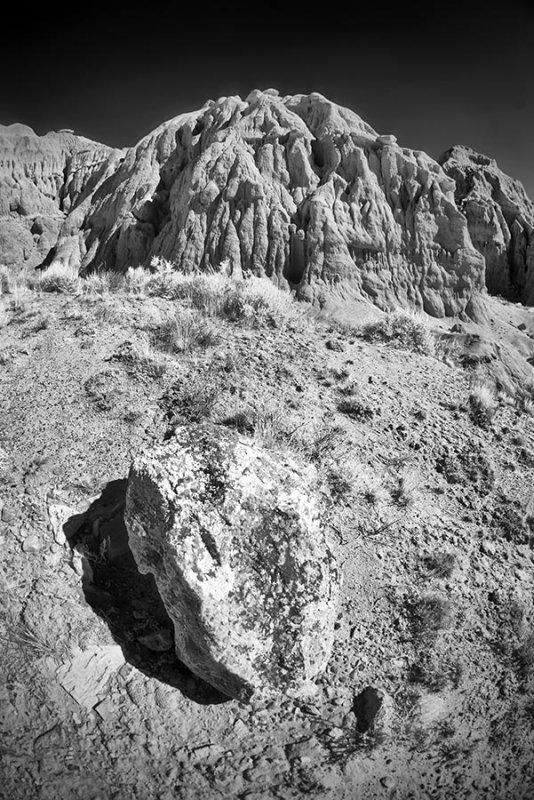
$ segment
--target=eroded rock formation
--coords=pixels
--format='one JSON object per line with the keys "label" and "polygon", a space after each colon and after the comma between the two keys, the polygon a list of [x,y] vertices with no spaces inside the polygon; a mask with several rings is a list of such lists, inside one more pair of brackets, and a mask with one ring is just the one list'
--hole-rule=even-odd
{"label": "eroded rock formation", "polygon": [[279,97],[275,90],[254,91],[245,99],[235,96],[207,102],[201,109],[169,120],[127,151],[114,151],[65,132],[40,138],[25,130],[4,129],[2,165],[5,185],[0,192],[2,261],[16,260],[25,255],[34,264],[48,251],[48,262],[66,262],[81,270],[108,269],[125,270],[128,266],[149,265],[153,255],[167,258],[183,270],[210,270],[225,261],[233,272],[266,275],[282,287],[293,286],[300,297],[318,300],[329,290],[371,301],[384,309],[401,305],[422,309],[435,316],[466,314],[476,317],[480,293],[485,287],[485,262],[489,291],[516,292],[526,302],[534,302],[534,285],[529,267],[532,261],[532,206],[518,183],[504,176],[493,163],[463,148],[455,148],[442,158],[443,167],[424,153],[399,146],[394,136],[378,134],[353,112],[332,103],[319,94]]}
{"label": "eroded rock formation", "polygon": [[176,650],[180,659],[196,674],[227,695],[245,700],[255,693],[306,692],[311,680],[325,668],[332,646],[340,577],[320,523],[320,505],[313,487],[317,480],[312,467],[304,469],[286,457],[271,455],[237,432],[207,424],[178,428],[172,440],[136,458],[130,471],[125,518],[131,547],[141,572],[153,572],[162,599],[175,627]]}
{"label": "eroded rock formation", "polygon": [[486,259],[486,286],[491,293],[500,294],[530,305],[534,304],[534,204],[529,200],[521,183],[502,172],[495,161],[464,146],[455,146],[446,152],[439,160],[444,170],[456,183],[455,195],[458,206],[466,217],[472,242]]}
{"label": "eroded rock formation", "polygon": [[[67,231],[75,231],[77,239],[69,244],[76,245],[85,216],[79,207],[87,207],[101,183],[111,174],[122,156],[122,152],[65,131],[38,136],[28,126],[16,125],[0,126],[0,262],[9,266],[19,266],[26,263],[34,267],[48,257],[50,262],[54,257],[59,239],[67,236]],[[74,247],[68,258],[75,263],[82,258],[78,247]]]}

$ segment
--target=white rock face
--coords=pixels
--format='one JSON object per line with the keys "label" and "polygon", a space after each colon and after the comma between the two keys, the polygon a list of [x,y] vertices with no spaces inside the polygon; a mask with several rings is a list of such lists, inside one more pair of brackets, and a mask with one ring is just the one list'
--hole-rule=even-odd
{"label": "white rock face", "polygon": [[[271,92],[253,91],[244,102],[240,97],[222,98],[165,125],[129,153],[99,205],[88,214],[85,267],[104,266],[122,269],[131,264],[148,264],[153,255],[165,256],[183,270],[209,270],[225,259],[235,271],[268,276],[280,286],[295,286],[300,297],[312,300],[334,287],[387,308],[400,305],[419,307],[436,316],[466,312],[474,314],[472,299],[483,286],[483,259],[471,244],[465,219],[455,206],[453,183],[427,154],[400,148],[392,135],[380,136],[353,112],[331,103],[320,94],[279,97]],[[142,186],[132,192],[142,174]]]}
{"label": "white rock face", "polygon": [[270,455],[236,432],[215,425],[192,425],[178,428],[172,440],[136,458],[130,471],[125,516],[131,548],[141,573],[153,572],[164,604],[174,624],[177,655],[193,672],[227,695],[246,701],[254,692],[266,695],[282,692],[306,693],[313,678],[324,670],[330,654],[337,611],[340,577],[321,526],[319,502],[313,488],[316,478],[313,468],[302,469],[286,457]]}
{"label": "white rock face", "polygon": [[486,260],[486,286],[491,293],[501,294],[530,305],[534,304],[534,205],[527,196],[521,183],[502,172],[495,161],[466,147],[454,146],[439,159],[443,169],[455,182],[457,204],[466,217],[472,242]]}
{"label": "white rock face", "polygon": [[[236,273],[265,275],[282,287],[294,287],[301,298],[319,301],[329,290],[372,302],[385,309],[401,306],[420,308],[432,315],[477,315],[480,293],[484,288],[484,257],[471,241],[467,221],[456,205],[454,180],[427,154],[401,147],[393,134],[378,134],[355,113],[332,103],[319,94],[280,97],[275,90],[254,91],[244,100],[235,95],[208,102],[197,111],[173,118],[126,151],[113,151],[64,132],[38,137],[4,128],[2,166],[7,180],[17,184],[0,193],[0,214],[3,218],[0,252],[11,252],[10,259],[29,258],[36,247],[41,255],[50,245],[49,261],[65,262],[82,270],[105,269],[125,270],[130,266],[148,266],[153,256],[165,257],[182,270],[211,270],[225,260]],[[40,215],[33,229],[24,217]],[[492,223],[487,230],[490,237],[497,228]]]}
{"label": "white rock face", "polygon": [[[59,239],[81,238],[79,221],[85,216],[72,213],[91,197],[104,178],[111,173],[122,152],[65,131],[38,136],[27,126],[16,124],[8,126],[0,125],[0,263],[19,266],[25,263],[34,266],[42,262],[51,250],[57,246]],[[73,246],[78,262],[80,248]]]}

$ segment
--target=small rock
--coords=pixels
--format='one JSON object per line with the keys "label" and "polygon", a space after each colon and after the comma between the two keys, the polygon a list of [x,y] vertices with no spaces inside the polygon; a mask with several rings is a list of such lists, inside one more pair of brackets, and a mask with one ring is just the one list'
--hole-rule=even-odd
{"label": "small rock", "polygon": [[236,735],[240,739],[246,738],[250,733],[249,729],[241,719],[237,719],[233,725],[233,731]]}
{"label": "small rock", "polygon": [[210,762],[215,761],[223,754],[224,750],[222,746],[214,744],[209,744],[194,748],[190,758],[192,764],[209,761]]}
{"label": "small rock", "polygon": [[380,781],[381,785],[385,788],[391,789],[395,787],[396,786],[396,782],[393,778],[389,776],[386,776],[380,779]]}
{"label": "small rock", "polygon": [[110,718],[116,714],[116,708],[112,701],[109,697],[96,704],[93,708],[99,715],[101,719],[106,720]]}
{"label": "small rock", "polygon": [[333,740],[337,740],[343,737],[344,735],[344,731],[339,727],[332,727],[328,733],[328,737]]}
{"label": "small rock", "polygon": [[308,763],[313,762],[318,763],[322,763],[326,756],[326,750],[314,737],[303,741],[290,744],[286,747],[286,754],[289,761],[299,760],[304,763]]}
{"label": "small rock", "polygon": [[496,549],[494,543],[488,540],[482,540],[480,547],[481,551],[487,555],[491,556],[495,555]]}
{"label": "small rock", "polygon": [[327,340],[325,344],[327,349],[332,351],[341,352],[345,350],[344,346],[342,342],[338,340]]}
{"label": "small rock", "polygon": [[394,145],[397,141],[397,136],[390,134],[383,134],[378,136],[376,141],[381,144],[388,145]]}
{"label": "small rock", "polygon": [[13,523],[16,519],[16,514],[13,508],[9,506],[4,505],[2,509],[1,516],[2,521],[8,523]]}
{"label": "small rock", "polygon": [[36,535],[32,534],[26,537],[22,545],[23,551],[27,553],[34,554],[38,553],[42,547],[41,543]]}

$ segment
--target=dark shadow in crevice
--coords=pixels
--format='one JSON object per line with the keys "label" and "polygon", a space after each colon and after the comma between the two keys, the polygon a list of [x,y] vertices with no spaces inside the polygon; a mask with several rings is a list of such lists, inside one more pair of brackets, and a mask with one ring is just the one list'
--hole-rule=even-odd
{"label": "dark shadow in crevice", "polygon": [[375,719],[382,706],[383,701],[379,692],[374,687],[367,687],[354,698],[353,705],[353,711],[357,719],[356,732],[362,734],[372,732],[374,728]]}
{"label": "dark shadow in crevice", "polygon": [[86,600],[93,610],[108,626],[114,639],[121,647],[126,660],[146,675],[178,689],[188,698],[200,704],[213,704],[225,702],[230,699],[191,672],[179,659],[175,653],[173,624],[166,611],[152,575],[143,575],[139,571],[129,546],[127,530],[124,521],[124,512],[127,480],[108,482],[99,498],[95,500],[84,514],[71,517],[64,525],[64,531],[72,551],[81,554],[83,568],[82,587]]}

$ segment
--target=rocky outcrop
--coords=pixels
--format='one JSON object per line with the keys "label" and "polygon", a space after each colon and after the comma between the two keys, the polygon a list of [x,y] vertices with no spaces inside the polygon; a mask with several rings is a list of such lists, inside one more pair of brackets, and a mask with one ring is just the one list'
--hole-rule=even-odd
{"label": "rocky outcrop", "polygon": [[[275,90],[254,91],[244,100],[236,96],[207,102],[203,108],[167,122],[126,152],[101,152],[96,145],[68,157],[77,161],[85,153],[83,176],[93,176],[75,185],[74,194],[67,190],[67,179],[50,180],[52,207],[59,215],[59,224],[45,242],[57,237],[48,260],[68,263],[82,270],[107,269],[125,270],[130,266],[149,265],[154,255],[171,260],[179,270],[211,270],[225,260],[232,272],[265,275],[282,287],[293,287],[301,298],[320,301],[330,291],[370,301],[385,309],[401,305],[422,309],[435,316],[476,313],[478,294],[484,287],[484,259],[471,242],[465,217],[456,206],[453,181],[427,154],[399,146],[393,135],[379,135],[355,113],[334,104],[319,94],[279,97]],[[15,205],[10,212],[10,224],[19,224],[22,214]],[[59,134],[72,149],[76,136]],[[56,158],[53,173],[56,177],[63,158]],[[88,168],[91,157],[100,169]],[[35,153],[35,164],[44,157]]]}
{"label": "rocky outcrop", "polygon": [[306,692],[312,679],[324,669],[331,652],[340,576],[322,530],[313,467],[301,468],[287,457],[270,454],[234,431],[208,424],[178,428],[172,439],[135,459],[130,472],[125,517],[131,547],[141,573],[153,572],[161,597],[174,624],[177,655],[193,672],[227,695],[246,701],[254,693],[269,694],[285,692],[296,694]]}
{"label": "rocky outcrop", "polygon": [[[66,131],[37,136],[31,128],[23,125],[0,126],[0,262],[9,266],[36,266],[48,256],[52,261],[60,237],[66,237],[68,229],[75,229],[76,237],[80,237],[80,225],[84,218],[75,212],[87,199],[91,202],[98,187],[111,172],[123,153]],[[65,230],[65,223],[70,216],[72,221]]]}
{"label": "rocky outcrop", "polygon": [[[274,91],[255,91],[245,100],[232,96],[209,103],[201,111],[173,120],[131,151],[99,204],[88,216],[87,254],[82,264],[83,268],[108,267],[122,269],[131,264],[148,264],[154,255],[163,256],[183,270],[209,270],[225,260],[233,271],[266,275],[281,286],[295,286],[301,298],[319,299],[325,290],[334,288],[387,308],[401,304],[421,308],[436,316],[472,311],[472,299],[483,286],[483,260],[471,244],[465,219],[455,206],[454,184],[428,155],[400,147],[393,136],[380,136],[354,113],[333,104],[319,94],[278,97]],[[139,173],[139,163],[146,180],[132,193],[132,176]],[[157,159],[150,161],[156,142],[166,141]]]}
{"label": "rocky outcrop", "polygon": [[455,195],[458,206],[467,219],[471,240],[486,260],[486,285],[489,291],[530,305],[534,304],[534,204],[529,200],[521,183],[509,177],[499,169],[496,161],[478,153],[467,147],[455,146],[442,155],[439,160],[444,170],[456,183]]}

